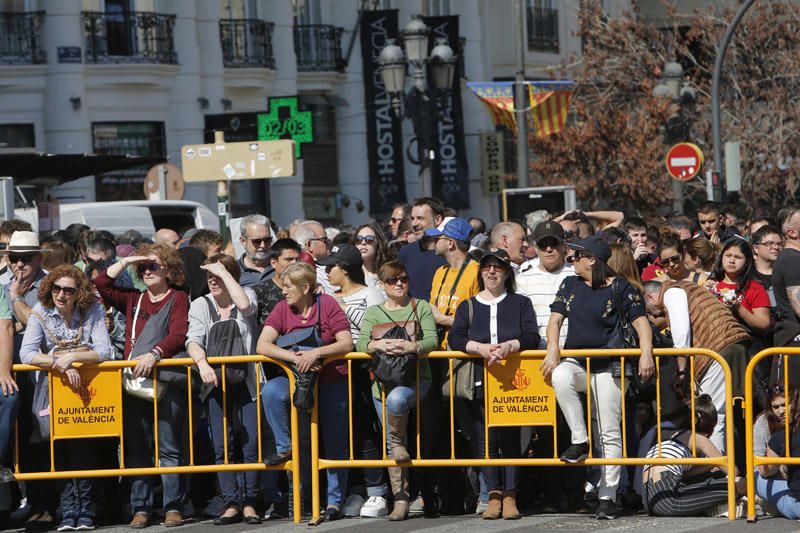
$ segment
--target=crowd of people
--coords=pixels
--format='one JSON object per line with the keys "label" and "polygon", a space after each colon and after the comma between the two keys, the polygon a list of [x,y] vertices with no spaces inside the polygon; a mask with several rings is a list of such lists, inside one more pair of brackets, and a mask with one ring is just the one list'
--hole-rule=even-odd
{"label": "crowd of people", "polygon": [[[394,209],[387,223],[333,228],[312,220],[297,220],[282,229],[260,214],[243,217],[236,239],[245,253],[238,255],[215,231],[159,229],[151,241],[133,230],[120,235],[78,224],[40,238],[24,221],[8,220],[0,226],[0,461],[10,469],[17,454],[21,472],[50,471],[50,417],[47,371],[12,372],[12,363],[28,363],[57,374],[73,387],[81,386],[80,365],[116,359],[136,361],[123,375],[124,467],[162,466],[186,465],[191,450],[196,464],[300,461],[303,513],[310,514],[309,409],[318,404],[322,456],[329,459],[393,457],[397,467],[325,470],[321,518],[434,516],[475,511],[487,519],[518,519],[523,511],[592,513],[599,519],[614,519],[627,508],[665,516],[717,515],[727,498],[727,475],[743,494],[742,471],[684,465],[577,468],[546,467],[412,468],[409,458],[450,458],[450,430],[455,432],[456,457],[554,457],[576,465],[589,457],[665,457],[717,456],[745,450],[742,411],[726,412],[726,386],[741,397],[748,360],[767,346],[800,346],[800,206],[745,220],[712,201],[699,206],[696,221],[684,216],[646,220],[614,211],[531,213],[523,220],[487,225],[481,218],[462,219],[436,199],[424,197]],[[288,517],[291,485],[282,471],[225,471],[212,476],[171,474],[114,479],[43,480],[0,484],[0,503],[21,502],[10,517],[29,530],[85,530],[127,514],[131,528],[143,528],[162,518],[167,527],[181,526],[187,517],[213,516],[216,526]],[[485,427],[485,372],[516,352],[545,349],[540,371],[554,390],[559,407],[557,427]],[[756,453],[775,456],[800,454],[800,368],[766,358],[753,377],[761,410],[754,429]],[[757,486],[763,509],[791,518],[800,518],[800,467],[761,466]],[[56,441],[53,468],[73,470],[119,467],[119,442],[113,438]],[[661,431],[656,426],[653,347],[706,348],[721,354],[732,371],[732,384],[717,361],[704,355],[661,359]],[[619,348],[621,325],[636,333],[641,354],[630,366],[612,358],[561,357],[561,349]],[[296,385],[292,394],[288,377],[276,363],[209,365],[209,356],[265,355],[291,368]],[[437,349],[467,352],[480,358],[455,361],[451,377],[446,361],[418,357]],[[190,356],[193,371],[157,366],[159,360]],[[292,445],[290,415],[293,404],[300,414],[300,447]],[[365,363],[324,360],[356,350],[372,355]],[[736,428],[736,450],[726,450],[726,428]],[[455,408],[455,427],[450,429],[450,394]],[[587,423],[586,406],[591,405],[592,441]]]}

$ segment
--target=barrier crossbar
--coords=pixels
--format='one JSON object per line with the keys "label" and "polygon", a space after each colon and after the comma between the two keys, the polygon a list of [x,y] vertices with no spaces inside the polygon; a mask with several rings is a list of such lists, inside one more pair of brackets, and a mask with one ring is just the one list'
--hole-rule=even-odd
{"label": "barrier crossbar", "polygon": [[[169,367],[185,367],[187,378],[186,414],[188,418],[188,464],[179,466],[160,466],[158,447],[158,401],[153,400],[153,423],[154,467],[129,468],[125,466],[124,439],[124,420],[119,423],[119,434],[107,435],[97,434],[87,435],[92,438],[119,438],[119,468],[83,470],[57,470],[55,459],[55,442],[72,438],[84,438],[79,435],[71,437],[54,437],[55,415],[59,410],[53,399],[54,379],[61,379],[47,369],[32,365],[13,364],[14,373],[48,371],[50,408],[50,433],[49,438],[50,470],[23,472],[20,468],[20,443],[19,420],[15,427],[15,464],[13,477],[21,481],[51,479],[89,478],[127,476],[144,476],[168,474],[193,474],[229,471],[277,470],[290,472],[293,492],[294,522],[299,524],[301,515],[300,468],[299,457],[295,455],[279,466],[269,466],[263,463],[262,434],[261,378],[263,370],[261,364],[256,364],[256,381],[258,389],[256,398],[258,447],[258,458],[256,463],[228,463],[228,423],[226,366],[253,363],[272,363],[280,367],[289,379],[290,397],[295,387],[294,374],[286,362],[259,355],[208,357],[210,366],[221,368],[220,388],[222,392],[223,433],[226,437],[224,447],[224,464],[195,465],[194,448],[194,409],[191,368],[196,364],[191,358],[172,358],[159,361],[153,371]],[[77,365],[78,369],[116,373],[121,384],[123,369],[136,366],[136,360],[126,360]],[[298,411],[291,405],[290,422],[292,449],[299,451]],[[159,386],[165,386],[156,379],[153,386],[156,398]],[[124,407],[120,405],[120,410],[124,419]]]}
{"label": "barrier crossbar", "polygon": [[[447,360],[449,382],[450,458],[425,459],[421,455],[420,415],[416,417],[416,456],[405,462],[398,462],[387,456],[387,427],[382,421],[382,459],[355,459],[353,450],[352,362],[372,359],[368,353],[357,352],[325,358],[323,365],[345,360],[348,366],[348,411],[347,415],[349,446],[349,458],[339,460],[320,458],[318,404],[313,406],[311,413],[312,520],[318,520],[320,509],[320,471],[335,468],[423,467],[510,466],[570,466],[615,465],[633,466],[644,465],[713,465],[728,468],[728,520],[735,520],[736,512],[735,462],[733,424],[728,422],[725,429],[726,453],[718,457],[698,457],[693,438],[692,457],[682,459],[666,458],[661,455],[661,430],[660,363],[661,357],[689,356],[689,362],[692,412],[694,412],[695,382],[694,356],[707,356],[718,362],[724,373],[726,388],[726,412],[733,413],[732,382],[731,371],[724,357],[710,350],[700,348],[680,349],[671,348],[653,350],[656,369],[656,442],[659,446],[658,456],[654,458],[628,457],[625,421],[625,379],[621,380],[622,412],[621,410],[623,456],[619,458],[592,457],[591,358],[619,358],[624,369],[625,359],[639,358],[639,349],[560,350],[562,359],[573,357],[586,358],[587,431],[589,436],[590,456],[585,461],[575,464],[565,463],[558,458],[557,432],[554,424],[554,458],[488,458],[488,423],[484,423],[484,458],[461,458],[455,456],[455,401],[453,371],[453,359],[480,359],[480,356],[450,351],[439,351],[419,356],[416,371],[416,412],[420,413],[419,374],[419,361],[423,359],[434,360]],[[543,350],[533,350],[510,355],[509,358],[532,359],[542,360],[547,352]],[[382,388],[381,400],[383,421],[386,413],[386,395]],[[489,413],[489,394],[484,393],[484,413]],[[484,365],[484,388],[488,382],[489,369]],[[692,434],[696,433],[692,416]]]}
{"label": "barrier crossbar", "polygon": [[756,522],[755,500],[756,494],[755,488],[757,471],[757,467],[763,465],[793,465],[800,466],[800,457],[790,457],[790,444],[791,432],[788,427],[792,416],[791,411],[789,392],[789,371],[784,371],[781,379],[786,400],[785,445],[785,455],[781,457],[772,457],[756,456],[754,449],[754,420],[756,416],[753,385],[753,374],[759,362],[768,357],[778,356],[783,358],[783,368],[788,369],[789,356],[800,355],[800,348],[780,347],[773,347],[761,351],[754,355],[749,362],[745,372],[745,411],[747,487],[747,521]]}

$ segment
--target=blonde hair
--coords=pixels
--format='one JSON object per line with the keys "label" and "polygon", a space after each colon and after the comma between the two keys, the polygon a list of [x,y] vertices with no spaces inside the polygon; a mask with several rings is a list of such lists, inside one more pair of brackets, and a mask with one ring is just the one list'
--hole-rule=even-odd
{"label": "blonde hair", "polygon": [[313,289],[316,285],[317,278],[315,270],[309,265],[303,262],[297,262],[287,267],[281,275],[282,281],[301,288],[304,285],[308,285]]}
{"label": "blonde hair", "polygon": [[630,246],[626,243],[610,243],[611,255],[608,264],[618,275],[626,280],[643,294],[644,290],[638,270]]}

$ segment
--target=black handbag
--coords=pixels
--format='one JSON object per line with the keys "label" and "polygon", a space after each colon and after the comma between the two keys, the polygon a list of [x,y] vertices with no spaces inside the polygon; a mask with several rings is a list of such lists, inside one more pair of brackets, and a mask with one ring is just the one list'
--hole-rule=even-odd
{"label": "black handbag", "polygon": [[[392,386],[412,386],[416,379],[416,368],[417,356],[416,352],[399,355],[388,354],[381,350],[373,350],[370,365],[370,370],[378,381],[385,385]],[[391,322],[374,326],[372,330],[372,340],[389,339],[397,339],[415,342],[421,338],[421,332],[417,313],[416,300],[411,298],[412,312],[403,324],[393,320],[380,305],[380,309]]]}
{"label": "black handbag", "polygon": [[[316,301],[317,309],[317,320],[315,325],[295,330],[291,332],[280,336],[275,343],[278,347],[291,351],[298,352],[323,346],[321,335],[321,304],[318,297]],[[295,380],[295,389],[292,399],[293,404],[296,408],[308,411],[314,406],[314,389],[319,373],[318,371],[299,372],[295,364],[291,366]]]}

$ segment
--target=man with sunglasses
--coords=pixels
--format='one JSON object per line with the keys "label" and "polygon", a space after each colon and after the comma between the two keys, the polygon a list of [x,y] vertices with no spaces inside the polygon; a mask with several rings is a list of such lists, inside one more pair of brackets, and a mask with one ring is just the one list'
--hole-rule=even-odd
{"label": "man with sunglasses", "polygon": [[274,274],[274,270],[270,263],[270,250],[272,242],[272,234],[269,219],[263,215],[253,214],[244,217],[241,222],[240,229],[240,241],[246,251],[238,260],[241,271],[240,284],[243,287],[252,287],[271,279]]}
{"label": "man with sunglasses", "polygon": [[394,206],[388,225],[389,232],[392,240],[399,238],[400,234],[399,229],[400,224],[404,221],[410,219],[411,211],[411,207],[407,204],[398,204]]}
{"label": "man with sunglasses", "polygon": [[326,270],[323,265],[318,264],[318,260],[330,256],[330,241],[326,233],[325,228],[320,222],[313,220],[309,220],[301,222],[290,235],[313,260],[317,275],[317,282],[322,288],[325,293],[332,295],[339,290],[339,287],[334,286],[329,282]]}

